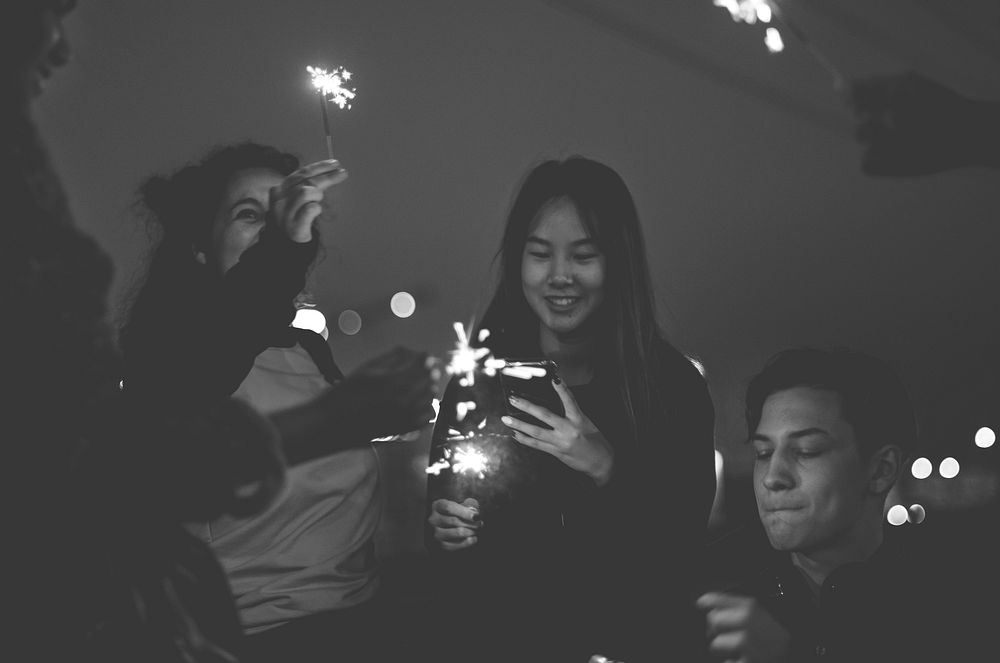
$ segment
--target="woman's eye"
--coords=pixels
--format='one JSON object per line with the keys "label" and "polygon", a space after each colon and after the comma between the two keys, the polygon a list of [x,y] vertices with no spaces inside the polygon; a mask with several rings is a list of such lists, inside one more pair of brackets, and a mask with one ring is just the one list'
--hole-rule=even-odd
{"label": "woman's eye", "polygon": [[755,456],[757,460],[765,460],[771,456],[772,452],[768,450],[755,450]]}
{"label": "woman's eye", "polygon": [[260,213],[256,210],[252,208],[243,208],[237,212],[234,218],[239,219],[247,219],[254,220],[260,217]]}
{"label": "woman's eye", "polygon": [[574,260],[581,262],[585,262],[590,261],[599,257],[597,253],[588,253],[586,254],[578,254],[574,255]]}
{"label": "woman's eye", "polygon": [[822,453],[818,451],[799,450],[798,456],[804,458],[813,458],[818,456]]}
{"label": "woman's eye", "polygon": [[529,256],[539,259],[546,259],[551,255],[547,252],[533,251],[528,251]]}

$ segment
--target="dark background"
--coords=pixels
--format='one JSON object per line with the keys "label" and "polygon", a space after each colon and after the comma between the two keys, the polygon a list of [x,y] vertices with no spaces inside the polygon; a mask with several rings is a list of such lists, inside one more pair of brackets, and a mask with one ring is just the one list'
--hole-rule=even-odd
{"label": "dark background", "polygon": [[[906,379],[922,412],[921,451],[935,463],[950,454],[963,464],[958,479],[904,479],[891,501],[926,505],[926,525],[996,503],[998,448],[976,449],[971,436],[982,425],[1000,429],[996,369],[1000,334],[1000,173],[973,169],[911,179],[881,179],[863,176],[849,109],[826,70],[786,30],[784,53],[768,54],[761,27],[735,23],[709,0],[503,0],[288,0],[251,3],[235,0],[103,0],[84,2],[67,20],[75,58],[68,73],[54,79],[40,104],[41,119],[81,225],[98,237],[118,265],[114,305],[127,294],[148,241],[144,227],[131,208],[135,188],[146,175],[173,170],[216,144],[249,138],[296,152],[306,161],[325,157],[320,110],[304,67],[343,65],[354,72],[358,95],[352,111],[332,110],[334,149],[352,176],[330,199],[337,215],[325,221],[325,256],[310,283],[329,322],[334,353],[345,371],[397,343],[444,356],[453,343],[452,321],[471,322],[491,291],[491,263],[510,196],[521,176],[537,160],[579,153],[604,161],[620,172],[635,195],[644,225],[663,326],[677,346],[704,362],[718,415],[716,433],[728,477],[713,528],[722,529],[752,515],[742,410],[742,386],[770,354],[791,344],[844,344],[891,359]],[[1000,4],[991,0],[785,0],[786,13],[848,78],[913,68],[972,96],[1000,100]],[[418,441],[381,447],[390,500],[380,539],[387,558],[420,552],[427,434]],[[389,313],[389,297],[402,289],[416,295],[416,314],[403,320]],[[335,321],[343,309],[359,310],[364,325],[355,337],[338,332]],[[685,468],[664,467],[664,481]]]}

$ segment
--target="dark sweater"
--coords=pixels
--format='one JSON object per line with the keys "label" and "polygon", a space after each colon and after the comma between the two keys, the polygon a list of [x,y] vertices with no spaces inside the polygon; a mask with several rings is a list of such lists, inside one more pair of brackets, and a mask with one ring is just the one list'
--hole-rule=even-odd
{"label": "dark sweater", "polygon": [[[493,431],[487,450],[503,464],[483,480],[446,471],[428,479],[428,504],[441,497],[458,501],[470,496],[479,499],[484,526],[475,547],[452,553],[442,552],[427,538],[442,584],[441,607],[474,622],[463,626],[477,643],[490,634],[516,633],[518,642],[537,642],[537,649],[523,650],[502,636],[481,654],[498,660],[514,655],[520,660],[585,661],[591,654],[600,653],[634,662],[681,654],[696,646],[690,636],[697,621],[691,604],[697,548],[702,545],[714,493],[713,408],[706,384],[693,366],[677,353],[663,353],[666,357],[657,368],[662,386],[657,410],[638,427],[644,437],[637,440],[616,386],[598,376],[591,383],[571,388],[580,407],[615,449],[613,479],[602,488],[545,453],[517,444],[492,417],[483,431]],[[434,433],[430,460],[432,464],[442,456],[456,401],[470,396],[454,382],[448,387]],[[474,424],[487,412],[502,413],[504,399],[495,379],[481,377],[475,389],[476,410],[457,429]]]}

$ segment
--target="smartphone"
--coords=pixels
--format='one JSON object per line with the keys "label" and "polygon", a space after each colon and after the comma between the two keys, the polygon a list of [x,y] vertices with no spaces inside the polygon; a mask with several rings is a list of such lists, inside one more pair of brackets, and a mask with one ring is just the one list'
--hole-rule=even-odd
{"label": "smartphone", "polygon": [[560,416],[564,416],[565,412],[562,402],[552,383],[553,378],[557,376],[557,365],[552,360],[507,360],[504,367],[499,370],[500,381],[505,397],[506,408],[508,415],[537,426],[552,429],[548,425],[527,413],[512,406],[508,400],[510,396],[515,396],[541,406]]}

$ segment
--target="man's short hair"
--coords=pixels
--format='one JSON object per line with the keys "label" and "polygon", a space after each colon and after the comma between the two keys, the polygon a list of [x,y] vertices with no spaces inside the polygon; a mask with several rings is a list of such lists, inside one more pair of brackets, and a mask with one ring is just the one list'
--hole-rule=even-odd
{"label": "man's short hair", "polygon": [[867,458],[880,447],[888,444],[899,446],[905,458],[912,450],[917,440],[917,424],[914,410],[905,386],[891,366],[880,359],[846,348],[796,348],[779,352],[770,359],[760,373],[751,379],[746,394],[746,419],[751,436],[759,424],[764,403],[771,394],[796,387],[809,387],[835,392],[840,398],[842,417],[853,427],[861,456]]}

